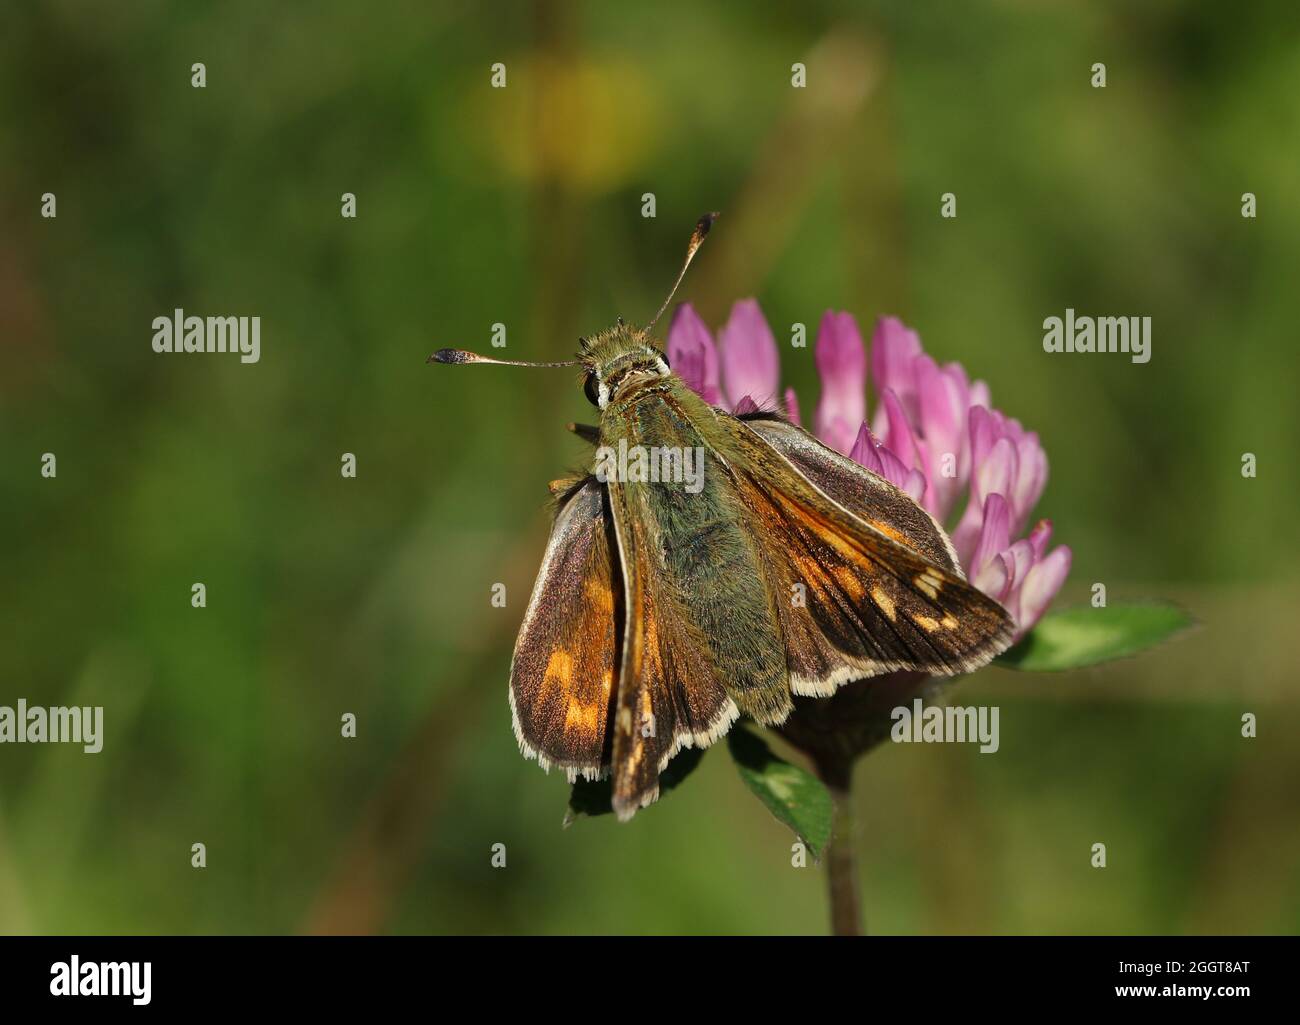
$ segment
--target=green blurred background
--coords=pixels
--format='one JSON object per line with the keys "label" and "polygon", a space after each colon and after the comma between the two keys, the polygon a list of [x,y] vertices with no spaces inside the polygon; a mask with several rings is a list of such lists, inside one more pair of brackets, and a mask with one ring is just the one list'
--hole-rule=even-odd
{"label": "green blurred background", "polygon": [[[1076,556],[1061,603],[1085,600],[1095,580],[1116,600],[1160,595],[1183,603],[1203,624],[1193,635],[1128,662],[1052,677],[987,669],[952,694],[1002,708],[1002,750],[886,744],[861,762],[856,780],[866,922],[873,932],[1295,932],[1300,924],[1297,473],[1297,240],[1300,236],[1300,43],[1292,4],[1142,3],[605,4],[81,3],[6,4],[0,41],[0,666],[0,703],[105,705],[104,752],[54,745],[0,747],[0,932],[823,932],[827,922],[821,871],[790,867],[790,835],[746,792],[724,752],[711,752],[690,782],[626,826],[597,818],[560,830],[568,787],[517,754],[505,698],[510,649],[547,536],[546,483],[583,457],[563,423],[592,416],[570,373],[425,367],[425,355],[444,344],[488,349],[492,323],[506,323],[512,357],[558,359],[618,315],[644,321],[661,301],[698,213],[725,212],[681,293],[715,326],[738,297],[757,295],[781,339],[828,308],[905,317],[932,353],[990,381],[996,404],[1042,434],[1052,471],[1041,509]],[[262,317],[262,360],[153,354],[151,320],[173,310]],[[1153,317],[1153,360],[1042,353],[1042,320],[1065,310]],[[812,354],[783,344],[783,373],[810,412],[817,396]],[[1259,715],[1258,739],[1239,737],[1244,711]],[[38,216],[43,192],[57,194],[57,220]],[[343,712],[359,716],[357,739],[339,737]],[[357,453],[358,478],[340,477],[341,453]],[[208,608],[190,608],[192,582],[207,584]],[[340,217],[341,193],[357,194],[357,219]],[[1241,218],[1242,192],[1258,195],[1258,218]],[[790,88],[793,62],[807,63],[807,89]],[[940,194],[952,191],[959,217],[940,219]],[[1242,479],[1241,453],[1258,455],[1258,478]],[[1104,872],[1088,865],[1096,841],[1110,850]],[[489,867],[492,844],[507,844],[508,868]],[[190,844],[202,841],[209,867],[190,868]],[[192,62],[207,64],[207,88],[190,87]],[[39,476],[45,451],[58,455],[57,479]],[[489,88],[496,61],[507,65],[507,89]],[[496,581],[508,586],[507,609],[488,603]],[[1107,63],[1107,88],[1088,84],[1096,61]],[[656,193],[657,218],[640,216],[644,192]]]}

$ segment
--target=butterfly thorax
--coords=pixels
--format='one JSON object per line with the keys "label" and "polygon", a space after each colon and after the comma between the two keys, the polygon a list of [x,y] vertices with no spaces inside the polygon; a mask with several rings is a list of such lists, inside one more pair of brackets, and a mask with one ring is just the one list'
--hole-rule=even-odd
{"label": "butterfly thorax", "polygon": [[635,383],[638,379],[668,377],[670,372],[664,353],[655,344],[646,331],[620,323],[592,337],[582,339],[578,357],[586,369],[594,386],[588,390],[595,394],[598,405],[602,410],[621,388]]}

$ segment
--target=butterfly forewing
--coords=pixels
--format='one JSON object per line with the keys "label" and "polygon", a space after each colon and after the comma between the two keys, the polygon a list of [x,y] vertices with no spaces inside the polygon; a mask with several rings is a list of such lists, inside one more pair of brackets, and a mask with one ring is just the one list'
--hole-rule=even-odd
{"label": "butterfly forewing", "polygon": [[738,418],[789,462],[827,497],[862,520],[870,527],[894,541],[909,547],[943,569],[962,575],[952,543],[930,514],[892,483],[826,446],[805,431],[775,414],[763,413]]}
{"label": "butterfly forewing", "polygon": [[945,675],[977,669],[1009,644],[1012,622],[1000,605],[964,581],[947,537],[923,509],[889,482],[828,449],[793,425],[720,416],[717,423],[738,456],[732,460],[734,482],[744,497],[755,536],[763,538],[770,555],[768,563],[787,600],[779,605],[794,692],[825,695],[847,680],[905,668]]}

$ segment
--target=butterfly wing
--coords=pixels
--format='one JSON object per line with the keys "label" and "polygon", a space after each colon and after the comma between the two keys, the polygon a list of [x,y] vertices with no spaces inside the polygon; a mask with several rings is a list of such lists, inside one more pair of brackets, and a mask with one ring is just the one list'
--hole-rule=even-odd
{"label": "butterfly wing", "polygon": [[776,414],[759,413],[737,418],[760,437],[831,500],[865,521],[868,526],[897,542],[911,548],[940,567],[964,577],[950,540],[930,514],[891,482],[825,445],[806,431]]}
{"label": "butterfly wing", "polygon": [[763,539],[769,583],[785,597],[778,605],[793,693],[818,696],[830,694],[845,682],[897,670],[918,670],[941,676],[970,671],[986,663],[1011,643],[1012,623],[1004,608],[965,581],[948,538],[923,508],[889,482],[823,446],[800,428],[776,419],[741,420],[721,414],[718,423],[740,457],[732,460],[733,483],[748,509],[753,536]]}
{"label": "butterfly wing", "polygon": [[[627,612],[616,706],[612,770],[614,809],[624,819],[657,797],[659,774],[680,747],[705,747],[722,735],[742,712],[766,724],[783,721],[792,706],[773,597],[765,586],[760,545],[746,530],[745,509],[705,439],[692,424],[677,396],[660,385],[636,398],[619,401],[608,408],[602,425],[604,452],[622,442],[651,456],[669,451],[681,460],[704,460],[675,475],[660,464],[659,480],[634,479],[633,471],[607,484],[620,552]],[[687,470],[701,471],[693,483]]]}
{"label": "butterfly wing", "polygon": [[549,770],[552,765],[564,769],[570,780],[600,777],[610,760],[610,728],[623,590],[614,548],[604,486],[589,476],[562,488],[551,536],[516,643],[511,669],[510,699],[514,729],[522,752]]}
{"label": "butterfly wing", "polygon": [[782,723],[792,709],[792,694],[827,695],[849,680],[905,669],[948,675],[981,666],[1009,644],[1011,623],[1002,607],[965,582],[945,534],[923,510],[891,484],[837,455],[789,424],[750,424],[710,407],[672,377],[612,402],[602,423],[602,445],[666,451],[703,460],[698,488],[683,480],[612,478],[606,484],[624,590],[624,622],[612,729],[613,808],[624,819],[658,796],[658,776],[679,748],[712,744],[742,712],[765,724]]}

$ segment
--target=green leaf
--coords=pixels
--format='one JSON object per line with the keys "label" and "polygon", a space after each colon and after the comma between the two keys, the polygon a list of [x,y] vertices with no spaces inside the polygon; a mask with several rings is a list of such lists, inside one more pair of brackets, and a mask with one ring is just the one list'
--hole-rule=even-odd
{"label": "green leaf", "polygon": [[820,780],[806,770],[785,761],[773,754],[765,741],[747,729],[736,726],[728,735],[728,746],[742,779],[775,817],[793,830],[804,842],[815,858],[819,858],[830,839],[833,819],[833,802],[829,792]]}
{"label": "green leaf", "polygon": [[1088,666],[1135,654],[1168,639],[1194,623],[1192,617],[1178,607],[1168,603],[1148,603],[1112,605],[1100,608],[1081,606],[1050,613],[1044,617],[1026,637],[996,659],[996,664],[1023,670],[1042,671],[1062,670]]}
{"label": "green leaf", "polygon": [[[612,786],[609,777],[593,781],[579,779],[573,784],[568,808],[563,823],[564,828],[581,816],[597,816],[612,813]],[[683,748],[669,763],[660,775],[659,782],[661,795],[675,788],[698,766],[704,755],[704,748]]]}

